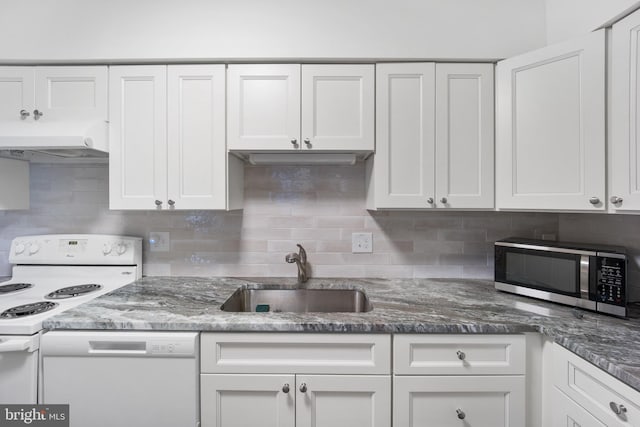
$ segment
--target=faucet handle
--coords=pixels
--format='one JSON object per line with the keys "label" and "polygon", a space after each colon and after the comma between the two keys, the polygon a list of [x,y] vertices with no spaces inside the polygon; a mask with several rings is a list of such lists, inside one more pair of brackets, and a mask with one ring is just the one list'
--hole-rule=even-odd
{"label": "faucet handle", "polygon": [[299,251],[300,260],[303,265],[306,265],[307,259],[307,255],[305,249],[299,244],[297,244]]}

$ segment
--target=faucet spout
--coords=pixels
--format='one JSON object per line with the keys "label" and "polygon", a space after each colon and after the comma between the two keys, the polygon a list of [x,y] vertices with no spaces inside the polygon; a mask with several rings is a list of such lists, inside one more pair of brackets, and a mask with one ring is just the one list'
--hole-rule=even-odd
{"label": "faucet spout", "polygon": [[288,263],[296,263],[298,270],[298,284],[304,283],[308,280],[307,265],[307,255],[305,249],[299,244],[297,244],[299,251],[298,253],[290,253],[285,256],[285,261]]}

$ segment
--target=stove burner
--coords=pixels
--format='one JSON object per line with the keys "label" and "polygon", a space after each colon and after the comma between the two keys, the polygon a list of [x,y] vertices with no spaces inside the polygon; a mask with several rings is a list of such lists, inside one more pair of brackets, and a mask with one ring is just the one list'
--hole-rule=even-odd
{"label": "stove burner", "polygon": [[33,287],[33,284],[25,283],[11,283],[13,284],[0,285],[0,295],[3,295],[29,288]]}
{"label": "stove burner", "polygon": [[42,302],[31,303],[13,307],[6,310],[0,314],[0,318],[5,319],[14,319],[42,313],[50,310],[58,306],[58,303],[41,301]]}
{"label": "stove burner", "polygon": [[102,286],[97,284],[82,284],[80,285],[76,285],[59,289],[45,296],[46,299],[63,299],[70,298],[83,295],[91,292],[96,291],[102,288]]}

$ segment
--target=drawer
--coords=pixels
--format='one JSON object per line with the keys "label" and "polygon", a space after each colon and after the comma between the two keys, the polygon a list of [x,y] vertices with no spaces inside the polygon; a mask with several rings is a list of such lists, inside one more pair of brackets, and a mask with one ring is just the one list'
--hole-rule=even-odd
{"label": "drawer", "polygon": [[317,334],[263,333],[202,333],[201,338],[201,373],[257,373],[274,374],[278,373],[295,374],[299,373],[314,374],[390,374],[391,364],[391,335]]}
{"label": "drawer", "polygon": [[488,335],[484,334],[464,335],[412,335],[394,335],[394,373],[402,375],[515,375],[524,374],[526,369],[526,341],[524,335]]}
{"label": "drawer", "polygon": [[[604,371],[559,345],[555,344],[553,349],[554,385],[607,426],[614,427],[635,427],[640,426],[640,393],[616,379]],[[613,409],[622,407],[627,411],[616,414]]]}
{"label": "drawer", "polygon": [[568,397],[561,391],[557,387],[553,387],[552,414],[552,427],[565,427],[569,426],[584,427],[607,427],[599,421],[583,408]]}
{"label": "drawer", "polygon": [[437,426],[442,427],[487,426],[520,427],[525,426],[525,376],[393,376],[393,425],[407,427]]}

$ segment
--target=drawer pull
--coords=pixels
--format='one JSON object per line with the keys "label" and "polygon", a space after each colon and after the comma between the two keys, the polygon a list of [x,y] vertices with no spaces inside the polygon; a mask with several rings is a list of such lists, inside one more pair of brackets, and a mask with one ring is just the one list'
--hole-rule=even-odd
{"label": "drawer pull", "polygon": [[456,352],[458,359],[463,360],[465,360],[466,356],[467,355],[463,352],[459,350]]}
{"label": "drawer pull", "polygon": [[626,413],[627,412],[627,408],[623,405],[622,404],[618,405],[614,402],[610,402],[610,404],[609,404],[612,411],[617,415],[621,415]]}
{"label": "drawer pull", "polygon": [[288,383],[284,384],[282,388],[282,392],[286,394],[287,393],[289,393],[290,389],[290,387]]}
{"label": "drawer pull", "polygon": [[300,392],[305,393],[307,391],[307,387],[306,383],[301,383],[300,387],[299,388]]}
{"label": "drawer pull", "polygon": [[457,417],[462,420],[465,419],[466,415],[461,409],[456,409]]}

